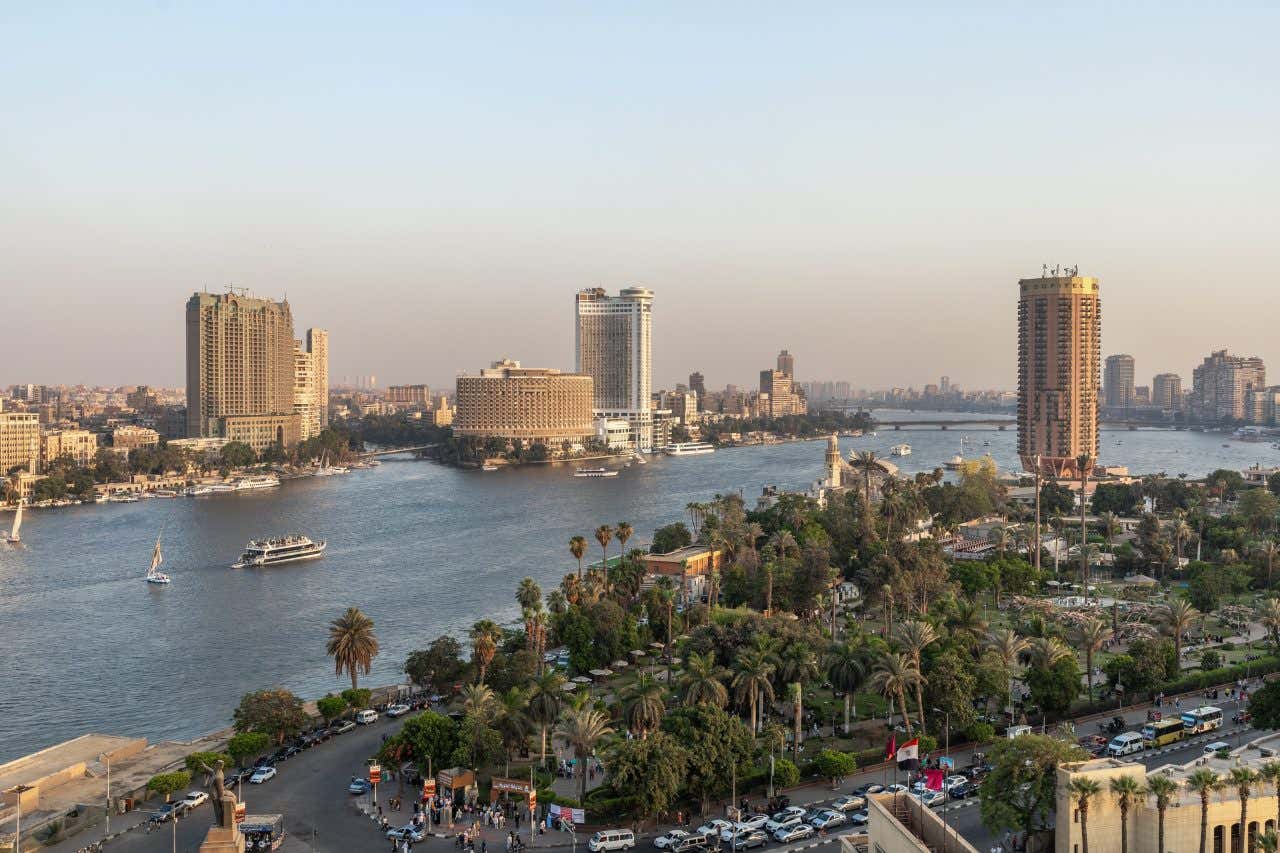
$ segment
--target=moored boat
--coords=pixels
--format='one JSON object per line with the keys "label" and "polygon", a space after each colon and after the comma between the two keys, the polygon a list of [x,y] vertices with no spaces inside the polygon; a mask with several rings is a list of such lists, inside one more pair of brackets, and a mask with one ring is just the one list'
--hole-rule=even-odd
{"label": "moored boat", "polygon": [[667,454],[676,456],[705,454],[715,452],[715,447],[709,443],[699,442],[682,442],[667,445],[664,449]]}

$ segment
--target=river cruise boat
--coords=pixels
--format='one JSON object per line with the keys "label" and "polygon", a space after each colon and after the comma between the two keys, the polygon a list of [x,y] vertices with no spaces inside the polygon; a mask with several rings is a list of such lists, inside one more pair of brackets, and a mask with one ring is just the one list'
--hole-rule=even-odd
{"label": "river cruise boat", "polygon": [[235,491],[262,489],[276,487],[280,485],[280,479],[273,475],[254,475],[241,478],[234,482]]}
{"label": "river cruise boat", "polygon": [[580,478],[600,478],[617,477],[619,472],[616,470],[612,470],[604,468],[578,468],[575,472],[574,476]]}
{"label": "river cruise boat", "polygon": [[912,449],[909,444],[899,444],[893,446],[890,450],[891,455],[897,457],[903,457],[911,455]]}
{"label": "river cruise boat", "polygon": [[709,443],[697,442],[670,443],[664,450],[669,455],[691,455],[706,454],[715,452],[715,447]]}
{"label": "river cruise boat", "polygon": [[282,537],[260,540],[251,540],[237,563],[233,564],[232,568],[262,567],[297,561],[315,559],[321,557],[326,547],[326,542],[322,540],[314,542],[304,535],[294,534]]}

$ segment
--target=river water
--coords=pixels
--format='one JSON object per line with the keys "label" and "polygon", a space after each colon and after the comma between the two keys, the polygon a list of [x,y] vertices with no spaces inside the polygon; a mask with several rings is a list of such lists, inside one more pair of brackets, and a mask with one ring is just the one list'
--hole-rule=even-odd
{"label": "river water", "polygon": [[[32,511],[23,524],[23,547],[0,546],[0,762],[89,731],[163,738],[194,736],[229,724],[231,709],[247,690],[279,684],[307,697],[343,687],[324,652],[327,623],[351,605],[373,617],[383,650],[368,683],[394,683],[407,652],[443,633],[462,632],[479,617],[513,620],[519,613],[512,595],[520,578],[532,575],[548,589],[576,566],[566,546],[573,534],[588,536],[595,559],[600,553],[590,533],[600,524],[628,520],[637,532],[630,546],[645,545],[656,527],[685,517],[685,504],[740,490],[751,506],[765,484],[801,489],[823,474],[823,440],[725,450],[710,455],[653,459],[609,479],[574,479],[570,466],[540,466],[488,473],[463,471],[405,458],[390,458],[379,468],[329,478],[297,480],[267,491]],[[1201,476],[1212,469],[1280,464],[1280,450],[1202,433],[1154,431],[1103,431],[1103,462],[1129,465],[1132,471]],[[961,436],[970,436],[967,455],[990,452],[1003,470],[1016,469],[1014,430],[957,426],[950,430],[880,430],[879,435],[842,440],[842,450],[871,449],[885,456],[894,443],[911,443],[914,454],[896,460],[906,472],[932,469],[957,452]],[[247,539],[298,531],[329,542],[324,559],[269,569],[230,570]],[[162,531],[171,586],[158,588],[142,582],[154,539]],[[963,415],[878,412],[877,419],[959,419]]]}

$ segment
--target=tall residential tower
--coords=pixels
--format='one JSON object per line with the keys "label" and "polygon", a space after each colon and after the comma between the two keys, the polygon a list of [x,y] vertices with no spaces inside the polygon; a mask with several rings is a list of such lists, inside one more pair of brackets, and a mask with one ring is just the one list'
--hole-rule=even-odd
{"label": "tall residential tower", "polygon": [[653,449],[652,382],[652,359],[651,336],[653,292],[644,288],[622,289],[617,297],[609,296],[603,288],[581,290],[576,296],[575,353],[576,373],[590,376],[593,381],[594,408],[596,418],[627,420],[631,425],[631,443],[638,451]]}
{"label": "tall residential tower", "polygon": [[1077,456],[1086,455],[1096,463],[1098,448],[1098,398],[1100,363],[1101,311],[1098,279],[1079,276],[1076,269],[1067,269],[1064,275],[1046,273],[1038,278],[1020,280],[1018,363],[1018,450],[1024,470],[1033,471],[1038,456],[1043,473],[1060,476],[1078,473]]}
{"label": "tall residential tower", "polygon": [[1123,409],[1133,406],[1135,402],[1135,361],[1132,355],[1118,354],[1107,357],[1105,361],[1104,380],[1105,405],[1109,408]]}

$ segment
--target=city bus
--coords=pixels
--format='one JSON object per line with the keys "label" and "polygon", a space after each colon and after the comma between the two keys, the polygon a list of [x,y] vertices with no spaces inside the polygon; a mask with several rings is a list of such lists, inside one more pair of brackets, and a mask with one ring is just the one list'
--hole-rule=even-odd
{"label": "city bus", "polygon": [[1187,734],[1197,734],[1221,728],[1223,724],[1223,712],[1219,708],[1211,706],[1202,706],[1181,714],[1181,720]]}
{"label": "city bus", "polygon": [[1183,720],[1179,718],[1171,718],[1146,724],[1141,731],[1145,747],[1149,749],[1161,746],[1181,740],[1184,736],[1185,732]]}

